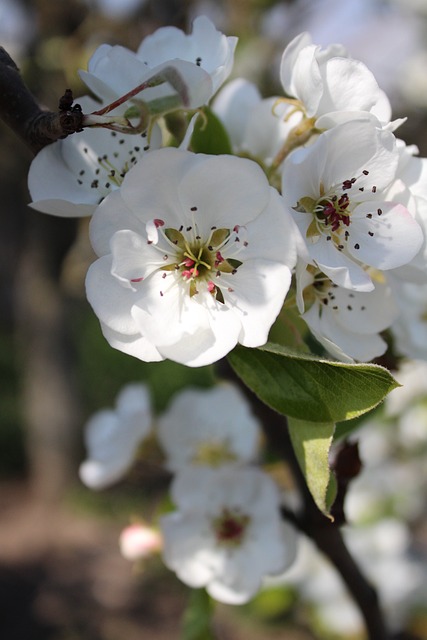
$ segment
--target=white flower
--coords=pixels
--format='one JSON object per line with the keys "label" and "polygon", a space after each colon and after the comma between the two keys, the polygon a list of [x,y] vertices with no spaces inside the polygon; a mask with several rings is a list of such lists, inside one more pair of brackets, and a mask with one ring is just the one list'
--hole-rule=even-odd
{"label": "white flower", "polygon": [[404,205],[411,213],[423,230],[424,239],[421,249],[410,262],[395,270],[388,276],[394,279],[422,284],[427,282],[427,239],[426,235],[427,225],[427,158],[418,157],[418,148],[414,145],[406,145],[403,141],[398,139],[396,148],[399,155],[399,160],[395,178],[385,193],[385,198]]}
{"label": "white flower", "polygon": [[270,187],[264,174],[257,164],[249,160],[230,156],[206,156],[166,147],[148,154],[126,175],[122,187],[105,198],[92,217],[91,238],[94,249],[102,257],[92,265],[87,276],[87,296],[101,322],[104,335],[112,346],[145,361],[169,359],[191,366],[207,365],[223,357],[238,343],[252,347],[265,344],[271,326],[278,314],[290,285],[291,269],[295,264],[297,231],[277,192]]}
{"label": "white flower", "polygon": [[223,383],[210,389],[187,389],[177,395],[172,401],[167,411],[159,417],[157,433],[161,444],[167,455],[167,467],[175,472],[189,465],[206,465],[215,467],[232,462],[249,462],[255,458],[259,436],[259,422],[251,412],[247,401],[238,388],[229,383]]}
{"label": "white flower", "polygon": [[163,517],[161,523],[164,539],[164,562],[184,583],[194,588],[204,587],[214,599],[230,604],[242,604],[254,596],[261,587],[263,576],[280,573],[292,563],[296,554],[296,531],[281,520],[279,509],[280,503],[279,492],[270,477],[258,469],[233,467],[219,469],[193,468],[181,471],[176,477],[172,485],[172,497],[178,510]]}
{"label": "white flower", "polygon": [[383,354],[387,348],[387,343],[380,337],[379,333],[389,327],[396,318],[399,312],[393,297],[391,288],[380,278],[381,274],[375,280],[375,290],[368,292],[354,291],[340,287],[320,272],[314,273],[310,270],[303,271],[303,266],[297,268],[297,281],[299,304],[302,319],[306,322],[314,336],[332,355],[341,360],[355,360],[366,362]]}
{"label": "white flower", "polygon": [[[155,149],[161,147],[161,133],[159,127],[154,125],[148,141],[147,132],[140,134],[124,134],[102,128],[87,128],[45,147],[36,155],[31,164],[28,177],[28,187],[33,201],[29,206],[44,213],[67,217],[76,217],[91,215],[100,202],[106,195],[120,186],[127,171],[151,148]],[[101,106],[91,98],[84,97],[77,100],[85,112],[93,111]]]}
{"label": "white flower", "polygon": [[398,162],[393,133],[377,129],[370,121],[352,120],[325,132],[308,148],[297,149],[288,156],[283,165],[282,191],[285,201],[292,210],[294,218],[305,240],[312,262],[334,282],[343,287],[361,291],[373,291],[374,285],[365,265],[381,270],[394,269],[411,261],[420,249],[423,241],[423,233],[418,223],[402,204],[385,199],[383,193],[394,179]]}
{"label": "white flower", "polygon": [[[175,27],[162,27],[144,39],[136,53],[121,46],[101,45],[95,52],[88,63],[88,71],[80,71],[81,78],[94,93],[106,101],[111,101],[124,95],[167,67],[173,67],[183,79],[188,95],[187,107],[193,109],[207,103],[231,72],[237,41],[237,37],[227,37],[218,31],[207,17],[201,16],[194,20],[192,33],[188,36]],[[137,97],[148,101],[173,95],[174,90],[167,84],[147,88]]]}
{"label": "white flower", "polygon": [[102,489],[114,483],[122,477],[131,465],[137,448],[140,443],[148,434],[151,428],[151,411],[148,390],[144,384],[135,383],[124,386],[117,397],[115,409],[99,411],[90,418],[85,428],[85,442],[88,458],[81,464],[79,472],[82,482],[92,489]]}
{"label": "white flower", "polygon": [[119,540],[120,551],[123,557],[131,561],[139,560],[155,554],[161,550],[162,546],[162,538],[160,532],[152,527],[141,523],[136,523],[126,527],[121,533]]}
{"label": "white flower", "polygon": [[393,287],[396,292],[395,296],[400,308],[400,315],[392,325],[391,329],[394,339],[394,346],[396,353],[410,358],[427,360],[427,324],[426,320],[427,308],[427,284],[421,285],[408,282],[399,283],[394,280]]}
{"label": "white flower", "polygon": [[312,44],[310,34],[302,33],[290,42],[283,53],[280,72],[281,81],[286,94],[299,101],[307,117],[316,119],[316,125],[319,129],[324,127],[321,116],[327,116],[327,120],[357,117],[362,112],[371,114],[384,123],[389,122],[391,115],[390,104],[385,94],[379,87],[373,75],[362,62],[349,58],[345,48],[339,44],[334,44],[324,49],[317,45]]}
{"label": "white flower", "polygon": [[385,399],[385,404],[387,415],[395,416],[409,409],[415,404],[419,403],[423,398],[427,397],[427,363],[422,360],[408,360],[399,364],[399,369],[393,373],[394,378],[399,382],[401,386],[393,390]]}
{"label": "white flower", "polygon": [[223,87],[214,100],[212,106],[213,111],[220,117],[229,135],[235,153],[242,152],[269,164],[280,150],[292,129],[301,119],[301,113],[296,111],[289,105],[281,101],[276,97],[262,98],[256,85],[241,78],[237,78]]}
{"label": "white flower", "polygon": [[377,590],[388,619],[393,628],[401,626],[411,607],[422,602],[425,594],[420,591],[425,584],[425,569],[420,562],[410,557],[409,550],[410,535],[406,525],[398,519],[388,518],[366,527],[348,528],[344,529],[344,535],[349,548]]}

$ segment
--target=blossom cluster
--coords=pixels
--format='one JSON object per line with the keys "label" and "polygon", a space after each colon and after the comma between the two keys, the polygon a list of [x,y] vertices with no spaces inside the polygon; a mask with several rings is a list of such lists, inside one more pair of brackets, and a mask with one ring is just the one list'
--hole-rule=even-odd
{"label": "blossom cluster", "polygon": [[142,442],[153,430],[164,453],[164,464],[174,475],[170,493],[177,510],[163,515],[160,520],[161,534],[145,525],[134,524],[123,531],[120,542],[123,555],[132,561],[162,549],[164,562],[186,584],[195,588],[206,587],[209,594],[217,600],[231,604],[243,604],[260,590],[264,577],[281,573],[293,563],[296,555],[296,533],[290,524],[283,522],[280,514],[281,496],[278,488],[269,475],[253,465],[258,450],[260,426],[241,392],[230,383],[223,383],[209,389],[188,388],[174,396],[166,411],[153,420],[148,389],[145,385],[134,383],[125,386],[118,395],[115,409],[99,411],[90,418],[85,429],[85,439],[88,457],[80,466],[80,478],[91,489],[102,489],[118,481],[130,467]]}
{"label": "blossom cluster", "polygon": [[[197,17],[190,36],[172,27],[163,27],[144,40],[135,54],[122,46],[101,45],[80,77],[101,102],[85,96],[79,100],[85,114],[83,131],[42,149],[31,165],[28,183],[34,209],[60,216],[91,216],[90,239],[98,258],[90,267],[86,282],[87,297],[101,323],[104,336],[113,347],[147,362],[169,359],[194,367],[209,364],[222,358],[238,344],[254,348],[264,344],[275,321],[293,301],[306,326],[327,351],[340,360],[368,361],[384,353],[388,345],[380,334],[391,328],[398,352],[409,355],[424,334],[422,308],[411,302],[426,285],[427,255],[425,236],[427,205],[426,161],[395,135],[402,120],[392,120],[390,103],[366,65],[350,57],[342,45],[335,44],[324,49],[312,43],[308,32],[297,36],[284,50],[279,71],[283,94],[263,98],[255,85],[240,77],[225,83],[232,71],[237,38],[221,34],[206,17]],[[223,125],[233,152],[214,155],[193,152],[193,128],[208,118],[207,105]],[[183,135],[173,139],[167,117],[171,112],[182,117]]]}

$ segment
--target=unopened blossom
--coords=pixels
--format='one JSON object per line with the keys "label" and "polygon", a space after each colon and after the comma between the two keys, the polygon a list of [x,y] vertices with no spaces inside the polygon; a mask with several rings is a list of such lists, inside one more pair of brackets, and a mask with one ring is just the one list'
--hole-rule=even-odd
{"label": "unopened blossom", "polygon": [[179,472],[172,484],[172,498],[178,510],[163,517],[160,522],[164,538],[163,556],[166,565],[176,573],[180,580],[194,588],[205,587],[208,593],[216,600],[230,604],[241,604],[251,599],[261,587],[263,578],[268,575],[279,574],[293,563],[296,553],[296,533],[292,526],[282,521],[280,514],[280,497],[276,486],[270,477],[259,469],[233,466],[216,470],[205,468],[190,468]]}
{"label": "unopened blossom", "polygon": [[148,390],[145,385],[137,383],[125,385],[116,398],[115,409],[105,409],[97,412],[90,418],[85,427],[84,437],[87,454],[86,460],[81,464],[79,472],[82,482],[92,489],[102,489],[109,486],[122,478],[132,463],[138,446],[149,433],[151,428],[151,408]]}
{"label": "unopened blossom", "polygon": [[297,230],[278,193],[271,187],[259,166],[250,160],[229,156],[208,156],[170,148],[148,153],[125,177],[121,189],[106,197],[95,212],[91,224],[91,243],[100,257],[90,268],[86,279],[87,297],[101,322],[103,332],[111,346],[145,361],[169,359],[191,366],[210,364],[224,356],[238,343],[252,347],[266,343],[269,330],[280,310],[290,285],[291,271],[296,261]]}
{"label": "unopened blossom", "polygon": [[212,110],[219,116],[229,135],[235,153],[242,153],[259,160],[268,165],[280,150],[292,129],[301,119],[301,113],[294,110],[292,106],[279,101],[277,97],[262,98],[258,88],[252,83],[241,78],[237,78],[224,86],[213,101]]}
{"label": "unopened blossom", "polygon": [[344,361],[356,360],[366,362],[383,354],[387,348],[387,344],[379,334],[390,326],[400,313],[391,290],[379,272],[373,279],[375,286],[374,290],[369,292],[355,291],[338,286],[322,273],[309,269],[298,269],[297,286],[299,290],[299,308],[302,317],[318,341],[335,357]]}
{"label": "unopened blossom", "polygon": [[[120,45],[111,46],[106,44],[102,45],[95,51],[88,64],[88,71],[80,71],[80,76],[87,86],[100,98],[110,102],[128,93],[166,68],[171,67],[183,78],[185,85],[181,94],[187,94],[187,104],[180,106],[193,109],[206,104],[232,71],[237,37],[228,37],[219,32],[207,17],[199,16],[194,20],[192,33],[188,35],[175,27],[168,26],[160,28],[143,40],[136,53]],[[146,88],[135,97],[147,102],[171,96],[174,92],[169,82],[164,84]]]}
{"label": "unopened blossom", "polygon": [[119,540],[120,552],[126,560],[134,561],[146,558],[159,552],[162,547],[162,536],[158,530],[150,526],[143,523],[136,523],[128,526],[121,532]]}
{"label": "unopened blossom", "polygon": [[[147,151],[161,147],[161,135],[159,127],[155,125],[149,135],[146,131],[139,134],[125,134],[102,128],[87,128],[80,132],[46,146],[36,155],[31,164],[28,177],[28,186],[32,200],[31,207],[45,213],[66,217],[77,217],[91,215],[100,202],[106,195],[120,186],[126,173]],[[86,113],[99,108],[99,104],[87,96],[76,100]]]}
{"label": "unopened blossom", "polygon": [[283,164],[282,187],[283,198],[289,207],[305,241],[312,263],[339,286],[360,291],[370,291],[375,288],[366,266],[383,271],[394,269],[410,262],[417,254],[423,244],[423,233],[418,223],[402,203],[387,199],[386,190],[395,178],[399,159],[393,133],[376,128],[373,123],[365,120],[352,120],[324,132],[310,147],[297,149],[290,154]]}
{"label": "unopened blossom", "polygon": [[159,416],[157,423],[157,432],[161,445],[167,456],[167,467],[175,472],[189,465],[205,465],[216,467],[234,462],[241,463],[252,461],[256,455],[259,436],[259,421],[251,412],[247,401],[238,388],[230,383],[222,383],[210,389],[189,388],[176,395],[165,412]]}
{"label": "unopened blossom", "polygon": [[312,118],[318,128],[324,128],[321,116],[327,116],[328,128],[333,120],[351,119],[361,113],[370,114],[383,123],[389,123],[391,115],[390,104],[384,92],[380,89],[374,76],[364,63],[349,57],[345,48],[340,44],[333,44],[324,49],[312,43],[310,34],[306,32],[294,38],[285,49],[281,61],[280,76],[282,85],[286,94],[297,101],[297,105],[304,113],[307,118]]}

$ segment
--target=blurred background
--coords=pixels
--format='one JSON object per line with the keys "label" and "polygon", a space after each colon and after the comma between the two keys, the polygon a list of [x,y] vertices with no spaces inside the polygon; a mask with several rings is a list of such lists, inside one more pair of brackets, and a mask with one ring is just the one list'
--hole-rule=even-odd
{"label": "blurred background", "polygon": [[[0,637],[6,640],[112,640],[177,639],[189,592],[155,560],[137,574],[119,552],[118,536],[133,514],[156,512],[168,481],[154,452],[115,488],[96,495],[83,488],[78,479],[78,467],[83,458],[82,428],[90,413],[111,404],[125,382],[146,379],[160,410],[175,391],[186,384],[209,384],[209,371],[190,371],[167,362],[148,366],[111,349],[101,335],[98,323],[84,297],[84,277],[93,257],[87,238],[87,221],[58,219],[30,210],[26,179],[32,152],[0,122]],[[310,31],[315,44],[344,43],[352,56],[366,62],[391,100],[395,117],[409,116],[398,135],[419,147],[421,156],[427,156],[427,0],[111,0],[0,0],[0,43],[17,63],[28,86],[42,105],[54,111],[65,88],[71,88],[76,97],[86,92],[77,74],[100,43],[121,44],[135,51],[143,37],[163,25],[174,25],[189,32],[194,16],[205,13],[225,34],[240,36],[233,77],[242,76],[257,83],[265,96],[280,93],[278,70],[283,47],[300,31]],[[294,607],[299,598],[295,580],[280,588],[280,596],[259,599],[249,607],[219,608],[217,638],[237,640],[289,638],[289,640],[363,638],[357,623],[341,626],[320,620],[309,605]],[[407,625],[422,638],[427,638],[425,613],[416,608]],[[419,538],[425,530],[425,511],[416,512]],[[402,521],[408,515],[397,512]]]}

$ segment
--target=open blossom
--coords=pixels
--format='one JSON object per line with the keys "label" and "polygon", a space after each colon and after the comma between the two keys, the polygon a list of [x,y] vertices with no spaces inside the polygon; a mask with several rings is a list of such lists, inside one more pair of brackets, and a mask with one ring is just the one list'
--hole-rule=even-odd
{"label": "open blossom", "polygon": [[[184,80],[188,99],[187,107],[193,109],[206,104],[232,71],[237,37],[227,37],[218,31],[207,17],[200,16],[194,20],[192,33],[187,35],[175,27],[162,27],[144,39],[136,53],[118,45],[112,46],[106,44],[102,45],[95,51],[88,64],[88,71],[81,71],[80,76],[87,86],[97,95],[104,100],[111,101],[124,95],[167,67],[173,67]],[[137,97],[146,101],[167,97],[172,93],[170,83],[147,88]]]}
{"label": "open blossom", "polygon": [[280,514],[280,497],[276,486],[270,477],[258,469],[232,467],[216,470],[205,468],[192,468],[179,472],[172,485],[172,494],[177,510],[163,517],[160,522],[164,538],[163,556],[166,565],[175,572],[182,581],[193,588],[205,587],[208,593],[216,600],[230,604],[242,604],[252,598],[261,587],[264,576],[278,574],[292,564],[296,555],[296,532],[290,525],[282,521]]}
{"label": "open blossom", "polygon": [[102,489],[114,483],[124,475],[132,463],[137,447],[148,434],[151,428],[151,410],[148,390],[146,385],[135,383],[124,386],[116,400],[115,408],[102,410],[94,414],[86,424],[84,436],[87,453],[87,459],[81,464],[79,472],[82,482],[92,489]]}
{"label": "open blossom", "polygon": [[423,243],[421,249],[409,263],[393,271],[389,276],[394,279],[422,284],[427,283],[427,238],[426,234],[427,228],[427,158],[417,156],[420,150],[414,145],[406,145],[403,140],[396,139],[396,146],[399,160],[396,172],[395,178],[386,191],[386,198],[402,204],[408,209],[423,229]]}
{"label": "open blossom", "polygon": [[271,187],[259,166],[250,160],[229,156],[208,156],[170,148],[166,148],[148,153],[125,177],[121,189],[106,197],[95,212],[91,223],[91,238],[94,249],[100,257],[89,269],[86,282],[87,296],[101,322],[103,333],[112,346],[145,361],[169,359],[191,366],[210,364],[224,356],[238,343],[252,347],[266,343],[269,330],[280,310],[290,285],[291,271],[296,261],[297,230],[278,193]]}
{"label": "open blossom", "polygon": [[157,433],[161,444],[167,455],[167,466],[173,471],[177,471],[189,465],[206,465],[216,467],[233,462],[249,462],[255,458],[259,436],[259,422],[251,412],[247,401],[238,388],[229,383],[222,383],[210,389],[187,389],[178,394],[172,401],[166,412],[159,417]]}
{"label": "open blossom", "polygon": [[290,208],[303,237],[312,262],[334,282],[340,286],[360,291],[370,291],[374,289],[374,284],[365,265],[383,271],[395,269],[411,261],[421,248],[423,241],[423,234],[419,225],[403,204],[387,199],[385,192],[395,178],[398,160],[393,133],[376,128],[373,123],[365,120],[351,120],[325,132],[309,147],[296,150],[289,155],[283,164],[282,187],[283,197]]}
{"label": "open blossom", "polygon": [[[161,133],[158,126],[154,125],[149,138],[147,132],[129,135],[100,128],[87,128],[82,131],[45,147],[36,155],[31,164],[28,177],[28,186],[32,200],[31,207],[45,213],[67,217],[77,217],[91,215],[101,201],[106,195],[120,186],[127,171],[148,151],[161,147]],[[99,109],[99,104],[87,96],[77,100],[85,113]]]}
{"label": "open blossom", "polygon": [[340,287],[323,274],[310,269],[297,268],[297,285],[299,296],[299,307],[302,319],[306,322],[316,339],[336,358],[346,361],[356,360],[366,362],[383,354],[387,348],[387,344],[379,334],[390,326],[398,315],[399,311],[390,288],[379,273],[374,277],[375,289],[369,292],[354,291]]}
{"label": "open blossom", "polygon": [[287,46],[282,56],[280,74],[281,80],[285,93],[298,101],[306,116],[315,119],[317,128],[324,128],[321,116],[327,117],[329,128],[331,120],[335,118],[339,121],[356,117],[362,112],[370,114],[383,123],[390,122],[391,110],[387,97],[379,87],[372,73],[362,62],[350,58],[342,45],[334,44],[324,49],[312,43],[310,35],[305,32],[294,38]]}

